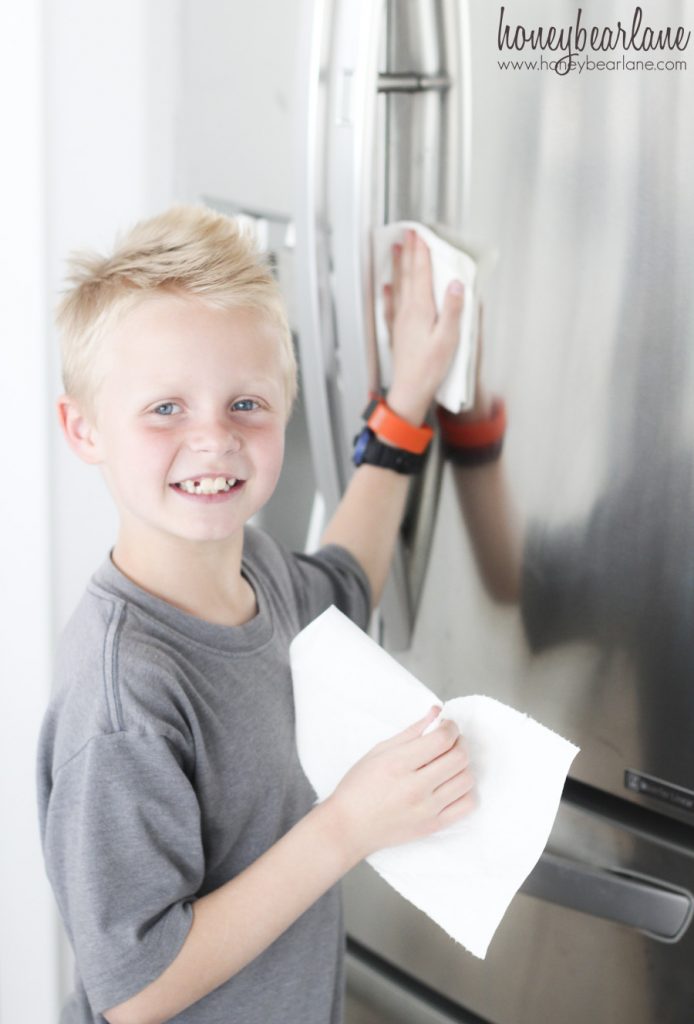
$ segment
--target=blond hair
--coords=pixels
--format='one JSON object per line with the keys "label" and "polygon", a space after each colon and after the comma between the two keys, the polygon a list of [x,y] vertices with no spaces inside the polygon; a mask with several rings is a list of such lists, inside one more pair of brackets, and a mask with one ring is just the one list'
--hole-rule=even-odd
{"label": "blond hair", "polygon": [[71,254],[67,280],[71,285],[56,308],[56,323],[60,333],[63,382],[66,393],[93,411],[93,402],[99,383],[96,365],[105,335],[133,308],[151,295],[164,292],[195,296],[211,307],[225,309],[241,308],[255,311],[278,328],[288,413],[297,392],[297,368],[290,331],[278,284],[250,235],[234,219],[199,205],[179,204],[158,215],[137,223],[124,237],[118,238],[112,255],[104,257],[88,250]]}

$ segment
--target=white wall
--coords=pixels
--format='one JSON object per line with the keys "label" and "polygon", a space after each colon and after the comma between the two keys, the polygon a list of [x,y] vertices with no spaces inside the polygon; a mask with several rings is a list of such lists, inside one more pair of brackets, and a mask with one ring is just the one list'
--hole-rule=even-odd
{"label": "white wall", "polygon": [[5,485],[0,518],[1,560],[2,710],[0,717],[0,866],[3,894],[0,922],[0,1024],[55,1022],[67,986],[70,963],[43,868],[36,824],[34,765],[36,737],[49,692],[54,641],[94,568],[104,556],[113,538],[114,518],[97,472],[80,465],[66,450],[57,431],[52,405],[59,390],[56,341],[50,317],[63,279],[65,254],[74,247],[109,248],[118,230],[170,204],[180,194],[173,175],[180,45],[180,3],[176,0],[60,0],[25,0],[2,6],[0,16],[0,96],[3,130],[3,157],[0,167],[3,206],[0,277],[0,334],[5,372],[0,378],[0,477]]}
{"label": "white wall", "polygon": [[235,202],[246,208],[287,215],[292,209],[294,143],[293,138],[296,104],[296,41],[301,22],[302,0],[183,0],[183,89],[181,99],[178,163],[182,183],[193,196],[202,194]]}
{"label": "white wall", "polygon": [[[47,5],[48,151],[48,293],[54,303],[64,282],[66,254],[76,248],[110,249],[117,234],[140,218],[165,208],[178,195],[174,175],[174,137],[178,105],[180,6],[176,0],[111,0],[95,4],[85,0],[61,0],[61,4]],[[53,538],[56,628],[61,628],[90,576],[104,556],[114,536],[115,517],[99,473],[79,464],[53,429],[54,496]],[[59,392],[57,339],[51,330],[53,395]]]}
{"label": "white wall", "polygon": [[57,987],[56,928],[51,896],[44,880],[37,832],[34,787],[34,751],[37,728],[49,690],[50,635],[49,504],[49,448],[47,416],[45,265],[46,210],[44,168],[45,127],[42,66],[42,3],[38,0],[0,7],[0,94],[3,147],[0,176],[3,213],[0,240],[0,335],[4,372],[0,377],[0,478],[6,482],[0,514],[1,573],[0,602],[2,711],[0,715],[0,877],[2,881],[2,913],[0,917],[0,1023],[53,1020]]}

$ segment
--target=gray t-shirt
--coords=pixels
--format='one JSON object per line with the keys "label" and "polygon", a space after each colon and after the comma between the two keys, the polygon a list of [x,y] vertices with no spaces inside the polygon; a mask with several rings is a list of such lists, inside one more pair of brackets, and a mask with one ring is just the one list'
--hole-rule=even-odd
{"label": "gray t-shirt", "polygon": [[[288,656],[289,642],[299,630],[333,602],[363,627],[367,624],[370,598],[367,578],[349,552],[333,545],[312,556],[291,555],[263,533],[246,527],[242,571],[257,593],[258,615],[240,627],[223,627],[191,616],[135,586],[107,559],[92,579],[63,636],[58,658],[56,690],[44,722],[39,747],[39,814],[47,870],[76,959],[76,989],[61,1017],[62,1024],[104,1021],[100,1012],[133,996],[162,973],[179,952],[192,922],[191,902],[222,885],[254,861],[310,810],[316,798],[300,767],[295,746],[293,698]],[[343,939],[338,887],[323,896],[262,954],[230,980],[174,1019],[192,1024],[324,1024],[341,1020]]]}

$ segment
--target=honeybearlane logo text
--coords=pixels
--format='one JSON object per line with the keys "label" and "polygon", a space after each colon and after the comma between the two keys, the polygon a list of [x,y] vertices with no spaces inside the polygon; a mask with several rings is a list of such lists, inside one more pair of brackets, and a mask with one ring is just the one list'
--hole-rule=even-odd
{"label": "honeybearlane logo text", "polygon": [[[500,9],[497,41],[499,52],[548,51],[556,56],[550,67],[560,75],[576,69],[580,71],[587,60],[580,61],[578,56],[588,51],[594,54],[619,52],[637,54],[642,58],[646,55],[684,52],[689,44],[692,32],[681,25],[655,26],[645,23],[642,7],[636,6],[630,23],[619,20],[610,25],[591,25],[584,23],[582,7],[577,9],[575,23],[563,26],[543,25],[529,27],[520,23],[511,26],[506,17],[506,9],[503,5]],[[649,60],[636,62],[648,64],[648,70],[673,70],[659,66],[666,63],[686,67],[686,62]],[[538,66],[538,61],[499,61],[499,66],[516,68],[520,65],[533,69]],[[630,62],[623,57],[618,61],[610,62],[627,69]],[[541,65],[549,67],[550,63],[543,59]]]}

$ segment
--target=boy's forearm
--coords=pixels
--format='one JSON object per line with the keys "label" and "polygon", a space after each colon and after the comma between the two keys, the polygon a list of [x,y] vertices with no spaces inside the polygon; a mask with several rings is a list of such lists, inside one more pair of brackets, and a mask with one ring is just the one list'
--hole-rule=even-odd
{"label": "boy's forearm", "polygon": [[369,579],[374,607],[378,604],[388,575],[398,533],[404,513],[410,478],[391,470],[362,464],[355,472],[335,513],[321,538],[322,544],[337,543],[350,551],[361,565]]}
{"label": "boy's forearm", "polygon": [[[334,543],[343,546],[353,554],[364,570],[370,582],[373,607],[377,606],[388,576],[398,534],[405,510],[409,487],[410,477],[388,469],[363,464],[355,472],[335,513],[327,526],[321,539],[322,544]],[[429,404],[427,399],[391,388],[387,396],[388,406],[402,418],[415,425],[421,425],[425,418]]]}
{"label": "boy's forearm", "polygon": [[333,813],[332,803],[328,801],[317,806],[264,854],[238,876],[193,904],[193,923],[182,948],[170,966],[151,984],[135,996],[104,1014],[109,1024],[162,1024],[221,985],[266,949],[322,895],[361,859],[361,853],[346,844]]}

